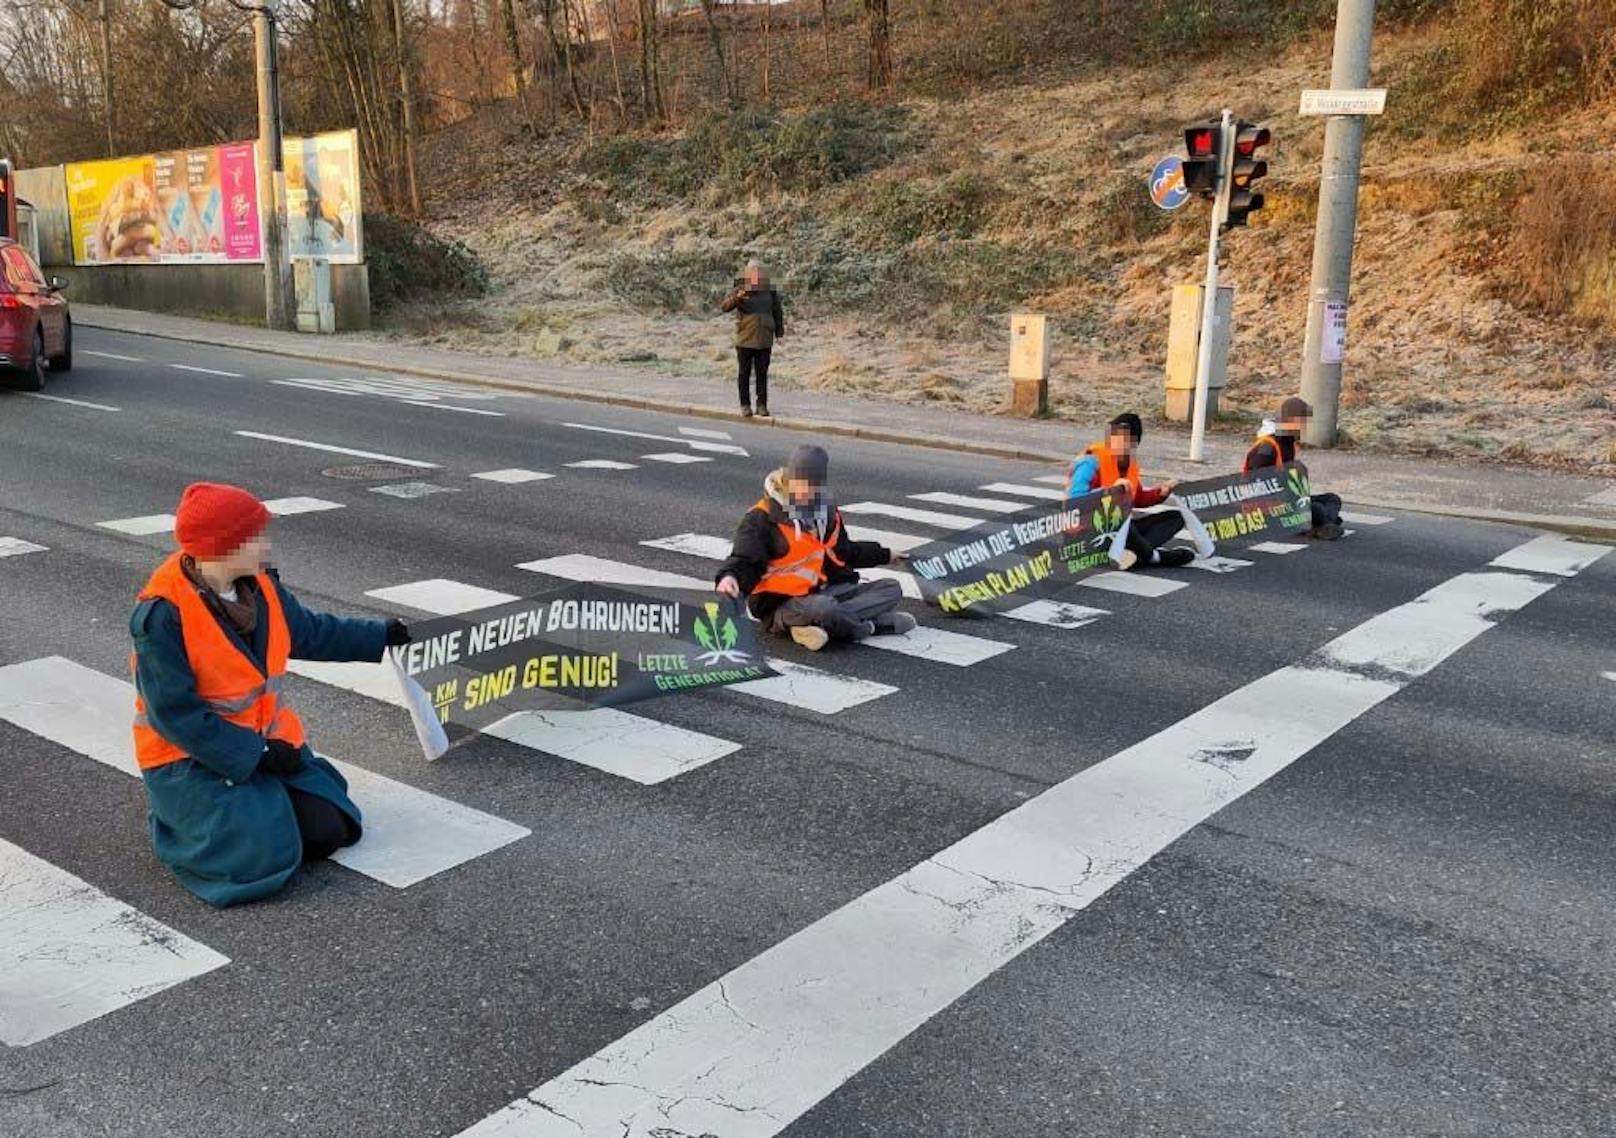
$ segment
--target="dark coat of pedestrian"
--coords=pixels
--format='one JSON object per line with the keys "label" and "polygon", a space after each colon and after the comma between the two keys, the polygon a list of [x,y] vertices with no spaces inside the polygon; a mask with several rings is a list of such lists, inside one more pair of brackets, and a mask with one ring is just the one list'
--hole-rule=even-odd
{"label": "dark coat of pedestrian", "polygon": [[785,325],[780,295],[769,283],[764,268],[756,261],[749,261],[737,288],[722,301],[721,310],[736,314],[736,347],[738,371],[737,386],[742,415],[753,416],[752,377],[756,379],[756,415],[769,418],[767,380],[772,350],[775,341],[784,337]]}

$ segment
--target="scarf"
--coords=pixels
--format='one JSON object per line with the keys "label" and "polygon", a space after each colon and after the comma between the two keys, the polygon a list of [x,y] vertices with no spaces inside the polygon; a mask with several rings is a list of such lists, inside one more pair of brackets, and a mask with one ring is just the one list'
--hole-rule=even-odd
{"label": "scarf", "polygon": [[250,639],[257,626],[258,613],[256,581],[251,576],[238,578],[234,583],[235,599],[228,599],[215,592],[198,571],[193,558],[185,555],[181,563],[183,571],[189,581],[196,586],[204,601],[222,623],[246,640]]}

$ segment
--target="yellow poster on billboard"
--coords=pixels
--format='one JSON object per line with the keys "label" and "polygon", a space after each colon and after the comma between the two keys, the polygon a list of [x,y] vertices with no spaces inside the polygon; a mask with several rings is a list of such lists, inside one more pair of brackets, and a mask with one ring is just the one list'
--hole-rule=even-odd
{"label": "yellow poster on billboard", "polygon": [[158,257],[157,203],[153,160],[149,155],[67,165],[66,182],[74,260],[76,264],[95,264],[119,261],[155,261]]}
{"label": "yellow poster on billboard", "polygon": [[75,265],[122,263],[218,263],[262,260],[254,147],[242,143],[67,165],[66,182]]}
{"label": "yellow poster on billboard", "polygon": [[289,138],[284,140],[288,249],[292,259],[322,258],[335,263],[360,263],[363,259],[358,141],[355,130]]}

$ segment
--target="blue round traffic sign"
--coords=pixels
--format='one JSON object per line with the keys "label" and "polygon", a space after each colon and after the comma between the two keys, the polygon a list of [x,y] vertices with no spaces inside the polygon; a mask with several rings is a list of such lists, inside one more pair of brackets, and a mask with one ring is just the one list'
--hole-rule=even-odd
{"label": "blue round traffic sign", "polygon": [[1181,159],[1175,156],[1169,156],[1162,159],[1153,169],[1149,183],[1151,198],[1154,204],[1164,210],[1171,211],[1179,209],[1189,200],[1190,194],[1185,186]]}

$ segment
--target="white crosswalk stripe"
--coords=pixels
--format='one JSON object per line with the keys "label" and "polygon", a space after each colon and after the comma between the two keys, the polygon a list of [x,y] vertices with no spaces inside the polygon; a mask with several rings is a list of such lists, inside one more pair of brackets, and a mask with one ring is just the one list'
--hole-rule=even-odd
{"label": "white crosswalk stripe", "polygon": [[130,535],[143,536],[171,532],[175,521],[174,514],[160,514],[99,522],[98,526]]}
{"label": "white crosswalk stripe", "polygon": [[1007,494],[1052,501],[1066,501],[1064,490],[1028,485],[996,482],[981,486],[980,489],[993,493]]}
{"label": "white crosswalk stripe", "polygon": [[1243,568],[1250,567],[1254,562],[1218,555],[1203,558],[1199,557],[1190,563],[1189,567],[1209,572],[1222,574],[1236,571]]}
{"label": "white crosswalk stripe", "polygon": [[570,428],[623,437],[646,439],[683,445],[696,451],[734,455],[748,457],[749,453],[745,448],[728,443],[704,441],[700,439],[666,435],[654,433],[571,422],[561,424]]}
{"label": "white crosswalk stripe", "polygon": [[570,468],[583,469],[621,470],[630,470],[637,469],[636,464],[622,462],[615,460],[594,459],[574,462],[565,464]]}
{"label": "white crosswalk stripe", "polygon": [[571,554],[521,563],[516,568],[574,581],[645,588],[665,588],[710,591],[714,588],[711,580],[657,570],[585,554]]}
{"label": "white crosswalk stripe", "polygon": [[1339,514],[1341,521],[1355,525],[1376,526],[1386,524],[1396,519],[1386,516],[1353,512],[1343,510]]}
{"label": "white crosswalk stripe", "polygon": [[1070,479],[1069,475],[1061,474],[1063,475],[1048,475],[1038,476],[1033,479],[1035,482],[1055,485],[1064,488],[1069,484]]}
{"label": "white crosswalk stripe", "polygon": [[289,497],[263,501],[264,505],[272,515],[277,517],[332,510],[343,508],[343,503],[311,497]]}
{"label": "white crosswalk stripe", "polygon": [[1016,513],[1031,508],[1027,502],[988,498],[945,492],[931,492],[910,495],[911,499],[943,505],[949,505],[993,513]]}
{"label": "white crosswalk stripe", "polygon": [[[731,549],[731,541],[715,536],[687,533],[664,538],[641,541],[641,545],[718,561],[726,560]],[[922,599],[922,592],[913,574],[906,571],[882,567],[858,570],[861,577],[867,579],[890,579],[898,582],[907,599]]]}
{"label": "white crosswalk stripe", "polygon": [[1567,577],[1573,576],[1599,559],[1610,550],[1608,546],[1574,540],[1558,534],[1544,534],[1494,559],[1490,564],[1497,567]]}
{"label": "white crosswalk stripe", "polygon": [[1093,608],[1068,602],[1040,599],[1003,611],[999,615],[1024,622],[1065,629],[1076,629],[1084,627],[1110,614],[1108,610]]}
{"label": "white crosswalk stripe", "polygon": [[0,558],[15,556],[31,553],[48,551],[48,547],[15,537],[3,536],[0,540]]}
{"label": "white crosswalk stripe", "polygon": [[678,452],[666,452],[641,455],[642,459],[671,464],[688,464],[708,462],[714,461],[709,457]]}
{"label": "white crosswalk stripe", "polygon": [[506,484],[518,484],[555,478],[553,474],[540,472],[519,468],[507,468],[503,469],[471,474],[471,478]]}
{"label": "white crosswalk stripe", "polygon": [[1079,581],[1079,585],[1095,589],[1150,598],[1162,597],[1187,587],[1187,582],[1139,572],[1108,572],[1094,574]]}
{"label": "white crosswalk stripe", "polygon": [[705,439],[726,441],[732,439],[732,435],[728,431],[682,426],[678,428],[680,434]]}
{"label": "white crosswalk stripe", "polygon": [[897,504],[869,501],[840,505],[842,515],[868,515],[889,517],[948,530],[963,530],[982,524],[985,519],[978,517],[920,509]]}
{"label": "white crosswalk stripe", "polygon": [[366,595],[393,604],[402,605],[438,615],[454,615],[512,602],[522,599],[514,595],[440,578],[424,580],[365,591]]}
{"label": "white crosswalk stripe", "polygon": [[33,1044],[228,964],[228,958],[99,890],[83,880],[5,840],[0,840],[0,1031],[0,1042],[14,1048]]}
{"label": "white crosswalk stripe", "polygon": [[937,539],[896,532],[859,525],[844,523],[848,536],[857,541],[874,541],[896,552],[908,552],[928,544]]}
{"label": "white crosswalk stripe", "polygon": [[[327,757],[351,784],[365,814],[365,835],[358,844],[337,851],[332,860],[399,889],[498,849],[531,833],[525,828],[361,768]],[[0,668],[0,718],[125,774],[138,777],[130,734],[135,690],[129,683],[60,657],[49,657]]]}
{"label": "white crosswalk stripe", "polygon": [[1297,552],[1308,548],[1307,544],[1272,541],[1265,541],[1246,546],[1245,549],[1252,551],[1276,555],[1285,555]]}

